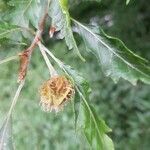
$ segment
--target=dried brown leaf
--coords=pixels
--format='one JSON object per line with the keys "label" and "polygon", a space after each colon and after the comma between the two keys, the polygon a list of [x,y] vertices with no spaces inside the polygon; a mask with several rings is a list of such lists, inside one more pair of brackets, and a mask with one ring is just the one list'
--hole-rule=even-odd
{"label": "dried brown leaf", "polygon": [[23,81],[26,75],[27,69],[29,62],[29,55],[28,50],[25,50],[25,51],[20,54],[19,53],[20,61],[20,65],[19,69],[18,82],[19,82]]}

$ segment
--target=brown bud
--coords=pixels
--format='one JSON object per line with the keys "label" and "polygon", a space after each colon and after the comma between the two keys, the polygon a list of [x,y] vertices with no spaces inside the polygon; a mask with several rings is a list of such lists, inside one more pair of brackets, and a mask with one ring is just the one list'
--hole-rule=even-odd
{"label": "brown bud", "polygon": [[56,30],[56,28],[52,26],[51,28],[50,26],[49,33],[50,38],[52,38]]}

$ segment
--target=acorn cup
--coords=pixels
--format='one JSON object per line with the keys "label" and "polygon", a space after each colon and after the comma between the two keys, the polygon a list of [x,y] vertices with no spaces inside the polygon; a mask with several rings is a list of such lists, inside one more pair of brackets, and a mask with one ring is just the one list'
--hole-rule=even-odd
{"label": "acorn cup", "polygon": [[67,77],[62,75],[58,75],[54,68],[52,69],[54,73],[51,73],[51,78],[44,83],[43,84],[39,90],[41,99],[40,101],[40,105],[43,111],[50,112],[54,111],[57,112],[58,112],[63,109],[64,105],[71,100],[71,99],[74,95],[75,92],[74,87],[72,83]]}

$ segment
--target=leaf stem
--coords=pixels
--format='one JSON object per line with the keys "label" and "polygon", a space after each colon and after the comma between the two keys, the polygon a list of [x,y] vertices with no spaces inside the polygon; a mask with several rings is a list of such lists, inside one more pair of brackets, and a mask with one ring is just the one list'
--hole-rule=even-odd
{"label": "leaf stem", "polygon": [[4,63],[6,63],[10,61],[18,59],[18,58],[17,54],[16,56],[12,56],[4,59],[0,61],[0,65]]}

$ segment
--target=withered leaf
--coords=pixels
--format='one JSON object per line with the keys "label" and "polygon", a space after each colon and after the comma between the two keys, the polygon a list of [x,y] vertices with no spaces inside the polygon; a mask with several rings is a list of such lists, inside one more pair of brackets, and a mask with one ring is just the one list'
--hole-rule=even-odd
{"label": "withered leaf", "polygon": [[25,51],[20,54],[19,53],[20,61],[20,65],[19,69],[18,82],[19,82],[23,81],[26,75],[27,69],[29,62],[29,52],[30,51],[26,50]]}

